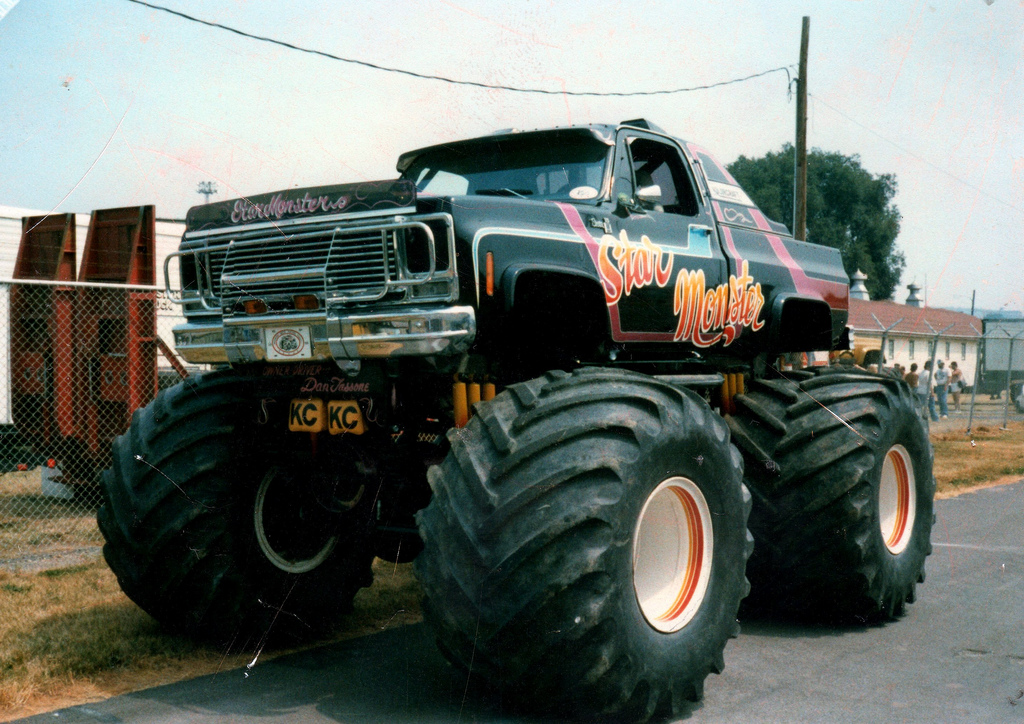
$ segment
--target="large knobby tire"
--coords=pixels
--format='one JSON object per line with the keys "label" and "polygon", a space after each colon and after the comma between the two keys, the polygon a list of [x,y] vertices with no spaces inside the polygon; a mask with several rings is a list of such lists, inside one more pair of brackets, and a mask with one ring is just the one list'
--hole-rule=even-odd
{"label": "large knobby tire", "polygon": [[702,695],[705,676],[723,669],[723,650],[728,638],[738,634],[737,609],[749,588],[743,571],[753,543],[745,525],[751,500],[742,483],[742,458],[729,441],[727,426],[697,395],[639,374],[585,368],[570,375],[558,371],[511,387],[487,403],[480,403],[466,428],[449,433],[452,449],[443,463],[428,472],[434,499],[417,517],[425,548],[414,564],[425,595],[424,614],[445,657],[525,709],[565,717],[628,721],[677,712]]}
{"label": "large knobby tire", "polygon": [[243,646],[251,639],[270,636],[303,637],[319,633],[349,607],[356,591],[372,582],[369,518],[372,490],[346,514],[331,514],[311,499],[308,475],[309,457],[287,449],[299,436],[285,432],[283,411],[260,398],[256,381],[231,374],[217,373],[189,379],[159,394],[151,404],[134,414],[130,429],[113,443],[112,466],[102,477],[103,504],[97,516],[105,540],[104,555],[126,595],[168,628]]}
{"label": "large knobby tire", "polygon": [[877,622],[904,614],[905,604],[914,600],[916,583],[923,582],[925,558],[929,554],[935,484],[932,471],[933,453],[925,425],[918,414],[913,393],[901,379],[851,370],[795,372],[789,379],[754,381],[746,394],[736,397],[738,412],[728,420],[735,441],[746,457],[746,478],[755,502],[749,523],[757,545],[747,570],[753,586],[749,606],[807,620]]}

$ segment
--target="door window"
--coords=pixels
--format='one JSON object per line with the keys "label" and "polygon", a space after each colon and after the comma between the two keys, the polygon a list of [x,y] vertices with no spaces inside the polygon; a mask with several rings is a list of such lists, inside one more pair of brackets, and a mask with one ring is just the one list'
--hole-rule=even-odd
{"label": "door window", "polygon": [[698,212],[697,199],[678,150],[666,143],[642,137],[633,137],[628,140],[635,192],[653,186],[660,187],[660,199],[654,202],[645,202],[645,206],[657,211],[694,217]]}

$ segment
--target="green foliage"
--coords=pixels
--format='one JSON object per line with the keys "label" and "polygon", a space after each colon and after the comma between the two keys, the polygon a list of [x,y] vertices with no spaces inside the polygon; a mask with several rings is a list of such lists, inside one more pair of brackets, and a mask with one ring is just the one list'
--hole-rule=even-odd
{"label": "green foliage", "polygon": [[[901,215],[892,201],[897,189],[896,178],[891,174],[873,175],[861,166],[859,157],[813,149],[808,154],[807,240],[839,249],[848,275],[859,269],[868,275],[867,287],[872,299],[888,299],[893,295],[905,265],[904,257],[895,244],[900,228]],[[781,150],[756,159],[741,156],[727,168],[767,216],[793,227],[794,148],[785,143]]]}

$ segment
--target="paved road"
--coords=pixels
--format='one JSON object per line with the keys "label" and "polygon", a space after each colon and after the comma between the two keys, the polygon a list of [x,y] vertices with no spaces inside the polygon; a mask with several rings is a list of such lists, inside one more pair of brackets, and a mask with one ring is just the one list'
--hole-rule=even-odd
{"label": "paved road", "polygon": [[[726,648],[726,673],[708,679],[705,700],[689,717],[689,722],[865,722],[1024,722],[1024,483],[1013,484],[939,501],[933,539],[935,547],[919,597],[901,622],[876,627],[837,630],[746,621],[743,634]],[[523,722],[503,710],[500,703],[478,697],[439,657],[424,626],[411,626],[258,664],[246,677],[243,671],[232,671],[33,717],[24,722],[242,723],[343,722]]]}

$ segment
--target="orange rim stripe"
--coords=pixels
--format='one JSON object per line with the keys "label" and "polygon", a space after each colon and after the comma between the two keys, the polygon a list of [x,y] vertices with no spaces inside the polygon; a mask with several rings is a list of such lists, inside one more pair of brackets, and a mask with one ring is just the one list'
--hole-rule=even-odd
{"label": "orange rim stripe", "polygon": [[678,595],[674,603],[666,613],[659,617],[659,620],[671,620],[681,615],[691,600],[696,589],[703,563],[703,527],[699,512],[694,501],[686,491],[678,487],[671,488],[683,506],[687,521],[687,528],[690,542],[686,573]]}
{"label": "orange rim stripe", "polygon": [[902,455],[895,451],[890,451],[889,455],[892,460],[897,479],[898,492],[897,511],[897,519],[892,533],[887,542],[888,547],[894,547],[904,534],[909,514],[909,476]]}

